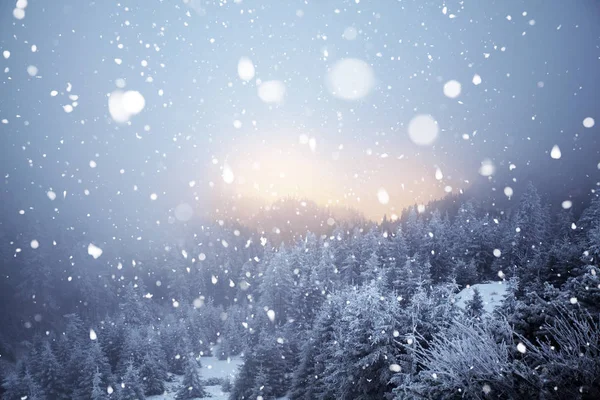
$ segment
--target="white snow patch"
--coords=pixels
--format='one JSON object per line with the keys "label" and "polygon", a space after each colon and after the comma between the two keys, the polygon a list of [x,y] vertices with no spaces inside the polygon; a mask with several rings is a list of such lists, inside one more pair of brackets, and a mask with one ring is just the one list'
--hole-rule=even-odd
{"label": "white snow patch", "polygon": [[[200,359],[202,366],[200,369],[201,380],[206,380],[216,378],[226,379],[229,378],[232,384],[239,368],[243,363],[242,357],[236,356],[226,360],[220,360],[215,357],[203,357]],[[181,383],[183,376],[173,375],[173,382],[166,382],[166,391],[164,394],[145,397],[148,400],[174,400]],[[205,386],[205,390],[211,395],[210,400],[228,400],[230,393],[223,393],[220,385],[214,385],[212,386]]]}
{"label": "white snow patch", "polygon": [[501,304],[507,293],[508,289],[507,285],[501,282],[491,282],[493,283],[476,284],[462,290],[455,296],[456,304],[457,307],[464,309],[467,301],[471,300],[473,297],[474,289],[477,288],[482,296],[484,305],[484,310],[489,313],[493,312],[493,310]]}

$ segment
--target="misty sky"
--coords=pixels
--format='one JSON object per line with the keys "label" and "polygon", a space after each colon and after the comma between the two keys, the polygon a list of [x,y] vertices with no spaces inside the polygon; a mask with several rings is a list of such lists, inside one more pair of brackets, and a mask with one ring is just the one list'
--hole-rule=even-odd
{"label": "misty sky", "polygon": [[[13,213],[43,204],[50,209],[91,223],[109,220],[116,226],[140,218],[165,222],[176,213],[203,215],[230,215],[234,204],[238,210],[291,195],[327,204],[356,208],[373,219],[392,214],[411,204],[422,204],[484,181],[483,189],[504,197],[504,188],[529,179],[563,189],[565,200],[579,190],[589,192],[598,180],[599,124],[587,129],[582,121],[589,117],[600,122],[600,7],[596,1],[525,1],[323,0],[317,1],[83,0],[14,2],[7,0],[0,4],[0,120],[2,195],[10,206],[4,213]],[[430,145],[419,145],[408,135],[409,122],[418,115],[429,115],[437,122],[438,136]],[[128,112],[124,116],[109,110],[109,97],[130,93],[128,102],[115,104]],[[460,83],[460,95],[451,83],[445,95],[443,86],[452,79]],[[550,156],[554,145],[560,148],[560,158]],[[495,166],[480,168],[485,159]]]}

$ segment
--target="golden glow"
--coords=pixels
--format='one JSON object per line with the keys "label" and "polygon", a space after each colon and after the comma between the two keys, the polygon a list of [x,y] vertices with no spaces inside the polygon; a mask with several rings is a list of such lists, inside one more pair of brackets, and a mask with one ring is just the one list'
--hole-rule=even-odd
{"label": "golden glow", "polygon": [[[328,143],[318,138],[309,142],[285,136],[277,142],[243,140],[216,165],[215,173],[220,176],[224,164],[229,166],[235,175],[235,180],[229,185],[219,178],[218,180],[226,195],[246,201],[262,199],[268,204],[280,198],[291,197],[309,199],[321,205],[348,207],[361,211],[366,217],[378,220],[384,215],[399,215],[404,207],[415,204],[424,204],[444,195],[443,185],[435,179],[435,169],[424,165],[418,158],[394,157],[382,157],[359,148],[339,148],[339,143]],[[378,198],[378,191],[384,187],[389,195],[389,202],[383,205]]]}

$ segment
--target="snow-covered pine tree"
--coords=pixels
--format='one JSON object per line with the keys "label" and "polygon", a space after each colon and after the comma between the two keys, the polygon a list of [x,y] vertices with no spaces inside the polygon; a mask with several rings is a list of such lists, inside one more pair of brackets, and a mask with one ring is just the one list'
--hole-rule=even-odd
{"label": "snow-covered pine tree", "polygon": [[119,393],[119,400],[145,400],[144,392],[140,376],[138,370],[133,363],[134,362],[129,362],[124,376],[121,383]]}
{"label": "snow-covered pine tree", "polygon": [[380,270],[381,266],[380,265],[380,260],[376,250],[371,255],[366,261],[364,267],[361,272],[361,282],[367,283],[379,278],[382,275]]}
{"label": "snow-covered pine tree", "polygon": [[151,322],[151,313],[147,301],[143,296],[147,293],[141,280],[136,280],[138,281],[128,283],[123,290],[119,303],[121,314],[126,324],[133,325],[143,325]]}
{"label": "snow-covered pine tree", "polygon": [[23,378],[22,382],[22,386],[25,392],[22,396],[21,394],[20,400],[26,399],[29,400],[50,400],[51,398],[45,395],[43,390],[33,377],[30,372],[27,372]]}
{"label": "snow-covered pine tree", "polygon": [[404,230],[407,246],[409,251],[408,254],[411,258],[417,255],[421,255],[425,252],[424,247],[425,236],[426,234],[423,219],[417,211],[416,205],[409,208]]}
{"label": "snow-covered pine tree", "polygon": [[578,269],[582,264],[580,258],[584,250],[580,247],[582,243],[577,240],[577,231],[571,228],[575,220],[572,209],[565,210],[563,209],[558,212],[552,226],[552,241],[548,252],[549,258],[546,268],[542,271],[541,280],[545,282],[550,282],[555,285],[559,286],[565,283],[567,279],[576,275]]}
{"label": "snow-covered pine tree", "polygon": [[403,268],[408,258],[408,250],[402,229],[399,227],[391,240],[391,247],[390,254],[393,261],[385,268],[384,277],[386,286],[389,290],[396,291],[396,290],[400,283],[399,272],[401,268]]}
{"label": "snow-covered pine tree", "polygon": [[102,376],[101,372],[97,369],[92,381],[91,400],[109,400],[108,391],[107,393],[108,388],[102,386]]}
{"label": "snow-covered pine tree", "polygon": [[361,274],[360,261],[357,255],[358,251],[350,250],[346,257],[342,262],[340,268],[340,272],[342,280],[344,284],[352,286],[357,285],[361,283]]}
{"label": "snow-covered pine tree", "polygon": [[447,219],[443,219],[438,209],[433,211],[427,227],[427,235],[425,238],[425,247],[428,253],[429,259],[432,267],[431,270],[432,281],[435,283],[442,281],[449,281],[451,277],[450,248],[449,223]]}
{"label": "snow-covered pine tree", "polygon": [[140,371],[144,392],[147,396],[163,394],[165,390],[164,382],[167,380],[167,366],[166,357],[161,345],[159,336],[151,327],[147,327],[143,350],[144,354],[141,362]]}
{"label": "snow-covered pine tree", "polygon": [[27,369],[27,365],[25,361],[21,360],[17,362],[14,370],[8,372],[3,378],[1,383],[4,390],[3,397],[1,398],[8,400],[21,400],[22,397],[26,396],[27,390],[25,379],[26,374],[28,373]]}
{"label": "snow-covered pine tree", "polygon": [[232,306],[227,310],[223,330],[219,338],[219,347],[218,358],[224,360],[232,356],[239,355],[243,349],[243,338],[245,334],[245,329],[243,325],[246,319],[246,314],[241,306],[236,304]]}
{"label": "snow-covered pine tree", "polygon": [[476,252],[477,247],[476,236],[476,232],[478,225],[475,209],[475,204],[471,201],[467,201],[460,206],[452,224],[452,229],[451,233],[452,237],[452,259],[459,259],[457,258],[469,259],[473,258]]}
{"label": "snow-covered pine tree", "polygon": [[[253,356],[258,371],[261,367],[268,378],[269,387],[271,387],[275,396],[278,397],[284,396],[289,387],[290,380],[290,376],[292,365],[290,365],[291,357],[285,357],[287,350],[284,338],[283,342],[280,338],[280,334],[276,332],[271,333],[264,331],[259,333],[259,339],[258,343],[253,350]],[[287,336],[281,335],[282,338]]]}
{"label": "snow-covered pine tree", "polygon": [[295,296],[296,288],[294,280],[294,273],[290,266],[289,258],[290,252],[282,245],[278,252],[274,255],[267,266],[259,289],[260,295],[259,303],[261,307],[266,307],[274,312],[275,317],[273,322],[276,326],[280,326],[286,323],[293,306],[292,301]]}
{"label": "snow-covered pine tree", "polygon": [[393,387],[389,382],[392,376],[391,365],[396,364],[397,344],[392,333],[399,328],[398,323],[399,306],[395,296],[384,295],[377,281],[360,288],[349,297],[349,303],[345,308],[334,329],[335,340],[330,343],[324,351],[331,355],[325,366],[324,378],[326,386],[335,391],[334,398],[343,399],[364,399],[383,398],[390,393]]}
{"label": "snow-covered pine tree", "polygon": [[162,343],[162,347],[166,356],[168,368],[169,371],[176,374],[183,374],[185,369],[185,363],[187,355],[190,351],[190,342],[187,331],[182,323],[172,314],[169,314],[163,321],[160,338]]}
{"label": "snow-covered pine tree", "polygon": [[476,318],[480,318],[484,311],[484,306],[483,299],[480,292],[477,288],[473,288],[473,295],[472,299],[468,300],[465,305],[465,310],[470,317]]}
{"label": "snow-covered pine tree", "polygon": [[324,380],[325,367],[332,355],[326,349],[331,348],[331,342],[335,340],[334,331],[344,308],[346,304],[346,296],[343,292],[334,295],[327,299],[321,308],[316,318],[313,328],[309,334],[308,339],[304,342],[300,351],[300,359],[299,364],[294,372],[291,390],[289,394],[290,400],[308,400],[318,398],[327,398],[328,391],[333,389],[326,386]]}
{"label": "snow-covered pine tree", "polygon": [[256,374],[254,384],[251,391],[251,399],[257,399],[261,398],[265,400],[270,400],[276,398],[275,393],[273,389],[270,385],[270,380],[268,374],[266,370],[263,366],[259,366],[258,370]]}
{"label": "snow-covered pine tree", "polygon": [[472,259],[466,262],[463,258],[457,258],[454,263],[453,270],[453,275],[455,278],[457,284],[462,287],[479,283],[476,265],[474,260]]}
{"label": "snow-covered pine tree", "polygon": [[583,232],[584,234],[596,226],[600,225],[600,196],[596,195],[592,200],[590,204],[583,212],[576,225],[579,232]]}
{"label": "snow-covered pine tree", "polygon": [[176,395],[176,400],[183,400],[206,397],[207,395],[202,384],[198,367],[198,363],[194,357],[189,356],[186,363],[184,377],[181,385]]}
{"label": "snow-covered pine tree", "polygon": [[66,382],[64,381],[63,369],[54,354],[49,341],[43,341],[42,348],[40,355],[39,365],[34,377],[47,397],[51,399],[68,399],[67,393],[68,393]]}
{"label": "snow-covered pine tree", "polygon": [[509,250],[509,268],[515,266],[517,274],[520,280],[523,289],[527,286],[540,283],[540,275],[544,265],[544,254],[542,251],[546,243],[546,239],[547,217],[542,206],[540,197],[536,189],[530,182],[521,200],[513,224],[514,228],[512,242],[512,246]]}
{"label": "snow-covered pine tree", "polygon": [[137,367],[141,366],[144,352],[143,353],[144,339],[142,333],[143,327],[136,325],[126,325],[123,333],[124,337],[122,349],[119,362],[115,373],[120,376],[124,376],[130,363],[132,363]]}
{"label": "snow-covered pine tree", "polygon": [[94,340],[89,343],[87,348],[82,354],[81,362],[79,365],[80,369],[76,378],[73,382],[74,384],[72,397],[79,399],[90,399],[94,376],[98,370],[101,374],[103,387],[113,386],[113,378],[108,361],[98,341]]}
{"label": "snow-covered pine tree", "polygon": [[232,400],[251,399],[252,391],[256,375],[257,364],[255,362],[253,355],[249,349],[244,355],[244,363],[239,368],[228,399]]}

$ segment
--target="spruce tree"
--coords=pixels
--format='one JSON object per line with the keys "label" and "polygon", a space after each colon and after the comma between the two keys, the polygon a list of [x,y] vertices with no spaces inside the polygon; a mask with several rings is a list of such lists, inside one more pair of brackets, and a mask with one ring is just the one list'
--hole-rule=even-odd
{"label": "spruce tree", "polygon": [[143,325],[151,322],[151,315],[148,304],[148,300],[144,298],[146,291],[142,281],[138,279],[138,281],[128,283],[122,291],[119,306],[124,323],[131,325]]}
{"label": "spruce tree", "polygon": [[27,373],[27,364],[23,361],[18,361],[14,371],[10,371],[4,378],[2,382],[2,387],[4,390],[3,397],[1,398],[8,400],[20,400],[24,396],[26,396],[27,389],[25,379]]}
{"label": "spruce tree", "polygon": [[176,395],[176,400],[183,400],[206,397],[206,393],[202,384],[198,367],[198,362],[191,356],[189,356],[186,364],[184,378],[180,387]]}
{"label": "spruce tree", "polygon": [[25,394],[21,396],[21,400],[25,398],[28,400],[49,400],[52,398],[47,397],[44,392],[40,385],[36,382],[31,373],[27,372],[24,377],[22,383],[23,389],[25,389]]}
{"label": "spruce tree", "polygon": [[68,398],[67,395],[66,382],[64,381],[63,368],[59,363],[54,354],[50,345],[50,342],[45,341],[42,348],[38,370],[36,372],[35,377],[41,388],[47,396],[52,399],[63,399]]}
{"label": "spruce tree", "polygon": [[273,388],[271,387],[269,377],[266,370],[263,366],[260,366],[257,371],[253,387],[251,393],[251,399],[257,399],[261,398],[265,400],[273,399],[276,397]]}
{"label": "spruce tree", "polygon": [[220,343],[218,357],[219,359],[224,360],[232,356],[240,354],[243,348],[241,339],[244,335],[245,328],[242,324],[245,320],[245,314],[242,308],[237,305],[232,305],[227,312],[227,318],[225,321],[223,331],[220,337]]}
{"label": "spruce tree", "polygon": [[425,246],[432,266],[431,271],[432,279],[434,283],[442,281],[449,281],[451,275],[450,252],[449,228],[447,219],[442,219],[440,212],[437,209],[433,212],[427,228],[428,232],[426,237]]}
{"label": "spruce tree", "polygon": [[542,251],[545,244],[546,236],[546,226],[547,217],[542,207],[540,198],[535,187],[530,182],[521,200],[518,211],[515,217],[513,224],[514,229],[512,240],[513,244],[509,251],[509,268],[514,266],[523,288],[540,282],[540,274],[544,265],[544,254]]}
{"label": "spruce tree", "polygon": [[340,271],[343,282],[347,285],[353,286],[357,285],[361,283],[361,279],[360,262],[355,252],[350,252],[347,256],[343,261],[341,265]]}
{"label": "spruce tree", "polygon": [[478,226],[478,222],[476,217],[475,206],[471,200],[462,204],[459,209],[452,225],[452,241],[453,245],[452,252],[452,258],[455,259],[462,258],[466,260],[471,259],[475,256],[477,249],[476,233]]}
{"label": "spruce tree", "polygon": [[600,196],[596,195],[592,200],[591,203],[583,212],[577,223],[578,230],[583,233],[587,232],[596,226],[600,226]]}
{"label": "spruce tree", "polygon": [[239,367],[229,398],[231,400],[250,399],[252,394],[251,391],[255,381],[257,365],[256,364],[251,349],[244,354],[244,363]]}
{"label": "spruce tree", "polygon": [[180,375],[184,373],[185,367],[186,356],[190,351],[190,342],[187,331],[181,321],[175,319],[174,315],[170,315],[164,319],[162,328],[161,329],[161,337],[162,345],[167,361],[168,368],[170,372]]}
{"label": "spruce tree", "polygon": [[480,292],[477,288],[473,288],[473,297],[465,303],[465,310],[469,316],[474,317],[472,318],[477,318],[481,317],[484,311],[484,306],[483,299]]}
{"label": "spruce tree", "polygon": [[134,365],[132,361],[128,365],[125,375],[123,378],[121,387],[119,395],[119,400],[145,400],[145,397],[138,370]]}
{"label": "spruce tree", "polygon": [[162,357],[158,357],[148,352],[144,357],[140,369],[140,373],[142,380],[144,393],[149,396],[154,395],[159,395],[165,393],[165,387],[164,383],[168,376],[165,369],[166,360]]}
{"label": "spruce tree", "polygon": [[[263,331],[259,333],[259,340],[253,350],[253,357],[255,365],[259,368],[263,368],[268,380],[269,385],[272,389],[277,398],[285,395],[289,386],[289,376],[291,369],[290,361],[292,361],[291,355],[286,358],[286,347],[277,340],[279,333]],[[281,335],[287,338],[291,335]],[[254,373],[254,379],[256,379],[256,370]]]}
{"label": "spruce tree", "polygon": [[353,294],[341,317],[334,328],[335,341],[331,342],[324,351],[332,355],[325,366],[324,379],[326,385],[336,393],[327,396],[342,399],[357,399],[384,398],[390,394],[393,387],[389,382],[392,376],[390,365],[397,364],[398,344],[394,339],[393,332],[399,328],[399,311],[398,302],[395,296],[384,295],[376,282],[361,288]]}
{"label": "spruce tree", "polygon": [[381,268],[380,260],[376,251],[375,250],[367,260],[364,267],[363,271],[361,273],[361,280],[366,283],[370,282],[380,277],[381,275],[380,266]]}
{"label": "spruce tree", "polygon": [[93,384],[93,380],[97,371],[101,373],[102,384],[105,388],[113,384],[113,379],[109,363],[98,341],[96,339],[90,343],[88,348],[82,353],[81,363],[79,365],[79,371],[74,385],[72,397],[80,399],[90,399]]}
{"label": "spruce tree", "polygon": [[302,346],[300,353],[300,359],[297,367],[294,372],[291,388],[289,396],[291,400],[309,400],[315,398],[326,398],[327,388],[324,381],[324,377],[325,367],[328,363],[332,355],[326,351],[335,339],[335,329],[346,303],[345,302],[346,297],[342,294],[336,294],[326,300],[318,314],[313,328],[309,334],[308,338]]}
{"label": "spruce tree", "polygon": [[405,237],[409,252],[409,256],[414,257],[417,255],[423,255],[424,250],[425,238],[426,233],[423,221],[415,206],[411,206],[409,210],[407,219],[405,225]]}
{"label": "spruce tree", "polygon": [[292,301],[295,296],[296,290],[296,286],[294,280],[294,272],[290,265],[290,252],[282,245],[279,252],[274,255],[266,267],[259,290],[260,294],[260,305],[274,311],[275,315],[273,323],[277,326],[283,325],[288,319],[293,307]]}
{"label": "spruce tree", "polygon": [[103,387],[102,378],[102,374],[97,367],[96,373],[94,375],[92,383],[91,400],[108,400],[109,398],[107,392],[107,387]]}
{"label": "spruce tree", "polygon": [[463,287],[467,285],[472,285],[478,283],[478,279],[477,272],[474,260],[470,260],[466,262],[461,258],[460,258],[455,261],[453,270],[453,274],[455,278],[456,282],[459,286]]}

